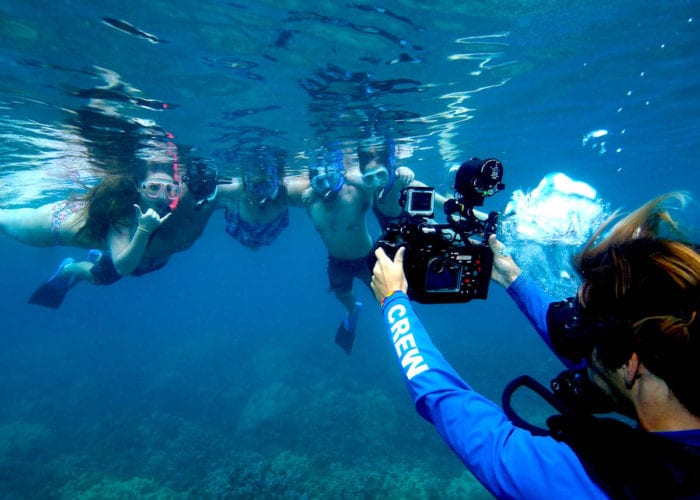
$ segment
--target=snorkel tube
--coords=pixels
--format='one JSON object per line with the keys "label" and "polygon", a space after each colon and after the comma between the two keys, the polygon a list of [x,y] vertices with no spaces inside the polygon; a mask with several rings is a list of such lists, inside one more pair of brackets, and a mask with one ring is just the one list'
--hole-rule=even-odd
{"label": "snorkel tube", "polygon": [[329,162],[322,166],[314,166],[310,168],[310,183],[313,190],[325,201],[332,201],[336,199],[345,182],[343,160],[343,156],[341,150],[331,150],[327,156],[330,156]]}
{"label": "snorkel tube", "polygon": [[396,175],[395,174],[396,167],[395,165],[395,161],[394,144],[392,138],[386,138],[386,167],[388,171],[389,175],[389,179],[384,187],[380,191],[378,197],[380,201],[384,198],[385,194],[389,192],[394,185]]}
{"label": "snorkel tube", "polygon": [[327,167],[322,170],[315,168],[312,169],[310,175],[310,183],[313,190],[325,201],[332,201],[336,199],[345,182],[343,171],[338,171],[333,168]]}
{"label": "snorkel tube", "polygon": [[[180,180],[179,175],[179,158],[178,153],[177,146],[174,142],[174,136],[171,132],[165,131],[165,135],[167,139],[166,144],[166,154],[170,156],[172,159],[173,178],[176,184],[179,184]],[[180,197],[178,196],[169,203],[169,208],[171,212],[175,210],[179,202]]]}

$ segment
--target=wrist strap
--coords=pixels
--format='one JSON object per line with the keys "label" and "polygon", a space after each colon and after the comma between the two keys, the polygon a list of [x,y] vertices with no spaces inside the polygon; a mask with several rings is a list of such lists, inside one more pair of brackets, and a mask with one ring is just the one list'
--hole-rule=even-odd
{"label": "wrist strap", "polygon": [[382,298],[380,302],[380,306],[383,307],[384,305],[385,300],[393,295],[398,292],[402,292],[402,290],[395,290],[390,292]]}
{"label": "wrist strap", "polygon": [[146,229],[143,227],[139,225],[138,227],[137,225],[137,231],[141,231],[147,234],[150,234],[151,232],[150,230]]}

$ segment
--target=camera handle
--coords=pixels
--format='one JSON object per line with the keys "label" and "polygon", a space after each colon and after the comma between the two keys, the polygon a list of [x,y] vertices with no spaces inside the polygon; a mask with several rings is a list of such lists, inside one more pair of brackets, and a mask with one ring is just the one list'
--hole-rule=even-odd
{"label": "camera handle", "polygon": [[453,213],[447,214],[448,226],[460,236],[465,243],[469,241],[469,237],[478,234],[482,234],[483,244],[486,245],[490,235],[496,233],[499,213],[494,211],[489,213],[485,221],[474,215],[473,208],[469,207],[464,210],[459,211],[460,217],[455,217]]}
{"label": "camera handle", "polygon": [[[582,411],[581,408],[572,406],[562,399],[555,389],[554,393],[543,386],[543,385],[529,375],[522,375],[510,381],[503,390],[501,403],[506,416],[517,426],[529,431],[534,435],[551,435],[551,431],[537,426],[530,423],[516,413],[512,406],[511,402],[513,394],[521,387],[526,387],[538,395],[561,415],[577,417],[580,416],[590,416],[592,413]],[[565,374],[568,370],[562,373],[552,380],[552,387]]]}
{"label": "camera handle", "polygon": [[495,211],[490,211],[487,218],[483,226],[483,233],[486,241],[488,241],[489,236],[492,234],[496,234],[499,216],[500,214]]}

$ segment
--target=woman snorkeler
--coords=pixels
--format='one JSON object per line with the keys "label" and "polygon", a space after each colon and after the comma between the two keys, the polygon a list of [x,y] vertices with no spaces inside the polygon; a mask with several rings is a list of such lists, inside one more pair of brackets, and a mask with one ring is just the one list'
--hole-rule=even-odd
{"label": "woman snorkeler", "polygon": [[225,212],[226,232],[247,247],[255,250],[263,246],[271,245],[274,241],[289,224],[289,205],[301,206],[301,193],[306,186],[303,181],[297,182],[283,177],[286,155],[284,151],[264,146],[256,148],[252,156],[243,162],[241,178],[232,180],[231,195],[225,202],[226,208]]}

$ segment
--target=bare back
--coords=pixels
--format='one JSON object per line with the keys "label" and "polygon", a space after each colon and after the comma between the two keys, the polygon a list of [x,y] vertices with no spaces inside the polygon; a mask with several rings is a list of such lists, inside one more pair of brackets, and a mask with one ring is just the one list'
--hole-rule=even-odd
{"label": "bare back", "polygon": [[203,206],[199,209],[196,208],[196,201],[191,194],[187,193],[179,201],[178,205],[169,218],[154,233],[146,249],[144,259],[155,259],[160,260],[169,258],[172,254],[189,249],[202,234],[211,215],[215,208],[215,204],[211,203]]}

